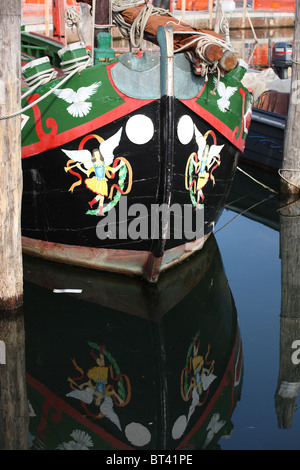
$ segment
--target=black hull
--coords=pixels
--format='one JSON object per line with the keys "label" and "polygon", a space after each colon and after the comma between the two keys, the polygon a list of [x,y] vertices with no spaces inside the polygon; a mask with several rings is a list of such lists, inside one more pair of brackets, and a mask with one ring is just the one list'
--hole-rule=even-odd
{"label": "black hull", "polygon": [[[149,216],[147,235],[135,240],[123,235],[124,224],[128,228],[134,217],[123,217],[125,205],[121,206],[123,195],[116,207],[117,222],[114,234],[112,238],[99,239],[97,228],[99,221],[107,231],[107,217],[100,217],[88,206],[94,194],[83,183],[74,189],[73,193],[68,190],[74,181],[74,176],[64,170],[68,160],[62,149],[73,150],[78,148],[84,137],[74,140],[65,145],[22,160],[23,165],[24,185],[22,213],[22,232],[25,252],[37,255],[35,243],[46,258],[53,259],[69,263],[101,268],[74,258],[74,252],[68,253],[68,248],[80,250],[107,250],[113,257],[114,253],[129,253],[126,266],[110,266],[109,270],[143,275],[147,268],[152,273],[161,269],[161,261],[166,251],[175,250],[171,258],[178,259],[183,253],[177,254],[177,250],[194,241],[199,244],[199,237],[192,239],[182,229],[182,236],[178,237],[170,220],[167,240],[163,236],[163,223],[160,227],[159,235],[154,241],[151,237],[150,227],[153,222],[150,218],[152,206],[164,204],[170,206],[178,204],[182,209],[186,205],[191,206],[191,193],[185,187],[185,175],[188,156],[197,151],[195,138],[186,146],[179,141],[176,131],[176,126],[183,115],[189,116],[203,135],[208,131],[214,131],[218,145],[223,145],[221,156],[221,163],[214,171],[214,179],[209,179],[203,190],[204,229],[201,235],[203,240],[211,233],[222,212],[235,170],[240,152],[215,129],[179,101],[171,97],[166,97],[161,100],[154,101],[143,108],[97,130],[92,132],[105,140],[121,128],[125,129],[126,124],[130,118],[141,113],[150,118],[155,125],[155,130],[151,141],[144,145],[134,145],[123,130],[119,144],[114,153],[116,158],[124,156],[133,169],[132,188],[126,199],[127,209],[134,204],[143,204]],[[142,257],[138,268],[130,269],[130,257],[134,253]],[[91,151],[95,147],[96,139],[90,139],[84,146]],[[196,207],[191,211],[194,227],[196,218]],[[147,253],[151,256],[150,267],[144,268],[148,264]],[[64,254],[55,255],[59,246]],[[111,186],[115,181],[109,182],[109,192]],[[161,260],[157,269],[157,260]]]}
{"label": "black hull", "polygon": [[246,143],[246,145],[242,160],[246,162],[274,172],[282,168],[283,151],[284,141],[284,133],[286,120],[286,116],[284,116],[267,111],[254,108],[252,112],[252,118]]}

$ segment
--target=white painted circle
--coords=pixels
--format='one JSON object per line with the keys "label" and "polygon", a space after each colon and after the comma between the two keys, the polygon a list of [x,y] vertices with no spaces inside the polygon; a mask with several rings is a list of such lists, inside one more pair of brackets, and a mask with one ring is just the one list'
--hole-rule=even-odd
{"label": "white painted circle", "polygon": [[138,115],[132,116],[128,121],[125,129],[127,136],[131,142],[135,144],[140,145],[144,144],[150,141],[153,136],[154,132],[154,126],[152,120],[148,117],[139,113]]}
{"label": "white painted circle", "polygon": [[172,433],[173,440],[174,439],[179,439],[183,434],[186,428],[187,424],[187,420],[186,416],[182,415],[176,420],[173,426]]}
{"label": "white painted circle", "polygon": [[149,443],[151,439],[151,435],[149,431],[146,427],[139,423],[137,423],[133,422],[126,426],[125,430],[125,434],[127,438],[132,444],[140,447],[145,445]]}
{"label": "white painted circle", "polygon": [[184,145],[186,145],[192,140],[194,133],[194,125],[193,121],[191,117],[187,115],[183,115],[179,120],[177,127],[177,133],[179,141]]}

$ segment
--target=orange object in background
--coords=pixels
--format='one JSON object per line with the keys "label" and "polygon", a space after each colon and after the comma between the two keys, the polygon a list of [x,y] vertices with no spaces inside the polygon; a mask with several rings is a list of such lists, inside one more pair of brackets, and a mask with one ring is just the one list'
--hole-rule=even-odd
{"label": "orange object in background", "polygon": [[[30,4],[39,4],[43,5],[45,4],[45,0],[22,0],[22,5],[23,3]],[[65,3],[70,6],[74,5],[73,4],[73,0],[65,0]],[[49,3],[52,3],[52,1],[50,0]]]}
{"label": "orange object in background", "polygon": [[265,10],[286,11],[295,11],[295,7],[296,1],[294,0],[263,0],[254,0],[254,10]]}
{"label": "orange object in background", "polygon": [[268,44],[262,44],[256,46],[252,57],[251,65],[260,66],[266,66],[268,65],[269,53],[269,48]]}
{"label": "orange object in background", "polygon": [[[22,12],[23,16],[27,17],[30,16],[34,17],[39,16],[44,16],[45,14],[45,0],[22,0]],[[69,7],[73,5],[73,0],[64,0],[64,5],[65,7]],[[50,15],[52,15],[52,10],[53,2],[52,0],[48,0],[49,12]],[[80,5],[79,3],[75,5],[79,11]]]}
{"label": "orange object in background", "polygon": [[[208,10],[209,1],[207,0],[186,0],[186,4],[185,9],[188,10],[199,10],[197,11],[204,10]],[[182,0],[177,0],[176,9],[182,10]]]}

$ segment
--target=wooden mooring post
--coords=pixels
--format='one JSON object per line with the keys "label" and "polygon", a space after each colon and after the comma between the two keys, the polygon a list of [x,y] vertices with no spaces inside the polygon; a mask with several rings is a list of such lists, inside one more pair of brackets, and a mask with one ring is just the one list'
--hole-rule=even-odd
{"label": "wooden mooring post", "polygon": [[23,282],[21,236],[21,209],[22,187],[21,152],[21,115],[9,117],[21,109],[21,57],[20,52],[21,0],[0,0],[0,62],[1,66],[0,77],[0,450],[19,450],[27,448],[28,436],[28,408],[26,396],[23,314],[22,308],[23,302]]}
{"label": "wooden mooring post", "polygon": [[24,325],[23,310],[21,307],[11,311],[4,311],[0,310],[0,408],[0,450],[28,450],[29,426],[29,410],[27,398],[25,366],[25,334]]}
{"label": "wooden mooring post", "polygon": [[300,390],[300,254],[299,250],[300,228],[300,198],[292,203],[288,203],[279,209],[280,217],[280,247],[281,269],[281,304],[280,327],[280,343],[278,384],[275,396],[275,405],[278,422],[278,427],[286,429],[292,427],[292,423],[298,397]]}
{"label": "wooden mooring post", "polygon": [[296,1],[294,39],[293,48],[292,85],[288,117],[285,134],[284,151],[283,162],[281,172],[281,193],[284,195],[300,195],[300,129],[299,125],[300,115],[300,108],[299,104],[300,96],[300,1]]}
{"label": "wooden mooring post", "polygon": [[22,255],[21,244],[21,210],[22,188],[21,150],[21,116],[2,118],[20,110],[21,104],[21,70],[20,41],[21,13],[21,0],[12,0],[8,2],[4,0],[0,0],[0,62],[1,66],[0,81],[0,308],[10,310],[18,307],[22,303],[23,289]]}

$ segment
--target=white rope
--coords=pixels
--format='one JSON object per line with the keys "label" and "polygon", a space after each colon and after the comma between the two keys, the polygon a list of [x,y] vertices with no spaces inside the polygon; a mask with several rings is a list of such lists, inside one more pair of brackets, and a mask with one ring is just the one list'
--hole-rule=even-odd
{"label": "white rope", "polygon": [[140,6],[145,4],[145,0],[113,0],[112,3],[112,10],[116,12],[118,11],[122,11],[129,8]]}
{"label": "white rope", "polygon": [[[144,32],[145,28],[150,16],[168,16],[173,17],[169,12],[169,11],[161,8],[155,7],[151,4],[145,4],[144,8],[140,12],[135,19],[131,26],[129,35],[131,43],[133,47],[140,48],[144,37]],[[138,43],[134,38],[139,37]]]}
{"label": "white rope", "polygon": [[226,43],[229,44],[230,44],[229,25],[224,12],[223,5],[223,1],[221,0],[219,0],[218,4],[219,4],[221,19],[220,17],[219,25],[220,31],[224,34]]}
{"label": "white rope", "polygon": [[80,25],[81,17],[76,8],[74,4],[73,5],[73,6],[66,10],[65,15],[65,21],[67,26],[73,30],[74,26],[76,28],[78,36],[81,42],[82,40],[83,42],[82,35],[80,29]]}
{"label": "white rope", "polygon": [[34,76],[26,79],[28,86],[28,90],[22,95],[22,99],[28,95],[32,93],[33,90],[43,85],[56,78],[58,72],[53,69],[49,69],[51,70],[37,72]]}
{"label": "white rope", "polygon": [[[47,92],[36,100],[20,110],[13,113],[2,116],[0,116],[0,120],[8,119],[14,117],[15,117],[25,112],[53,93],[56,89],[60,87],[74,75],[78,72],[82,71],[84,69],[88,66],[90,62],[86,60],[86,63],[79,66],[67,75],[57,84]],[[27,91],[21,98],[25,97],[28,93]],[[34,91],[31,88],[30,92]],[[36,89],[38,85],[34,87]]]}
{"label": "white rope", "polygon": [[[214,89],[211,92],[213,95],[219,84],[220,78],[223,73],[219,66],[218,61],[211,61],[207,59],[205,55],[205,51],[208,45],[214,44],[222,48],[222,50],[232,51],[232,49],[225,41],[220,38],[213,36],[208,33],[201,33],[201,37],[199,39],[199,32],[193,32],[194,35],[198,35],[198,37],[191,40],[191,41],[175,51],[173,53],[177,53],[189,48],[189,47],[195,43],[199,43],[198,44],[195,50],[195,54],[189,51],[186,51],[188,56],[190,60],[193,64],[195,73],[207,79],[208,73],[217,73],[217,82]],[[179,31],[178,34],[182,34]]]}
{"label": "white rope", "polygon": [[[175,51],[173,52],[176,53],[180,52],[185,49],[186,49],[196,42],[199,41],[199,45],[197,48],[197,50],[204,47],[213,42],[215,44],[220,46],[221,47],[231,51],[232,49],[228,46],[224,40],[215,37],[207,33],[203,33],[192,31],[183,32],[181,31],[174,31],[174,34],[190,34],[197,35],[198,37],[191,40],[191,41]],[[199,38],[200,34],[202,36]]]}
{"label": "white rope", "polygon": [[300,186],[296,184],[284,177],[281,173],[282,171],[286,171],[295,172],[300,171],[300,169],[287,169],[283,168],[285,169],[279,169],[278,172],[279,176],[285,181],[289,184],[299,189],[300,189]]}
{"label": "white rope", "polygon": [[[250,175],[239,167],[236,168],[243,173],[251,179],[266,189],[267,189],[276,194],[278,194],[278,192],[266,185],[265,185]],[[278,172],[279,176],[289,184],[294,186],[299,189],[300,189],[300,186],[292,182],[286,178],[280,173],[283,171],[294,171],[292,172],[300,171],[300,169],[279,169]]]}
{"label": "white rope", "polygon": [[[128,0],[124,2],[121,0],[114,0],[112,3],[112,8],[113,18],[114,22],[119,29],[124,38],[129,39],[134,48],[141,48],[141,44],[144,36],[144,32],[146,24],[150,16],[169,16],[177,23],[178,23],[177,19],[167,10],[147,4],[143,1],[137,0]],[[124,20],[120,12],[128,8],[135,6],[139,6],[144,4],[144,7],[137,16],[132,25],[127,24]],[[136,38],[140,38],[137,41]]]}
{"label": "white rope", "polygon": [[81,18],[75,6],[74,5],[65,11],[65,20],[68,27],[72,28],[75,26],[77,29],[79,26]]}
{"label": "white rope", "polygon": [[[137,16],[132,25],[132,26],[130,30],[130,40],[133,47],[140,48],[144,37],[144,31],[147,23],[149,19],[153,12],[153,5],[146,5]],[[139,38],[137,42],[136,42],[135,38],[139,35]]]}
{"label": "white rope", "polygon": [[278,194],[278,192],[266,185],[265,185],[250,175],[239,167],[236,168],[243,173],[251,179],[266,189],[267,189],[276,194]]}
{"label": "white rope", "polygon": [[97,29],[111,29],[114,25],[115,24],[110,24],[111,23],[107,24],[94,24],[94,28]]}
{"label": "white rope", "polygon": [[269,195],[268,197],[254,204],[253,205],[237,214],[236,216],[231,219],[225,224],[217,230],[213,232],[214,234],[214,235],[222,230],[226,227],[236,219],[241,216],[257,206],[265,202],[274,197],[276,197],[273,195]]}
{"label": "white rope", "polygon": [[92,46],[91,53],[92,63],[94,64],[95,55],[94,38],[94,32],[95,18],[96,0],[92,0],[92,17],[93,33]]}
{"label": "white rope", "polygon": [[[63,61],[60,63],[61,67],[64,67],[63,69],[66,74],[70,73],[74,68],[78,68],[78,66],[77,62],[86,61],[84,69],[85,68],[90,65],[92,64],[92,60],[90,56],[88,55],[80,57],[71,59],[67,61]],[[69,64],[72,64],[68,67],[65,67],[65,66]]]}

